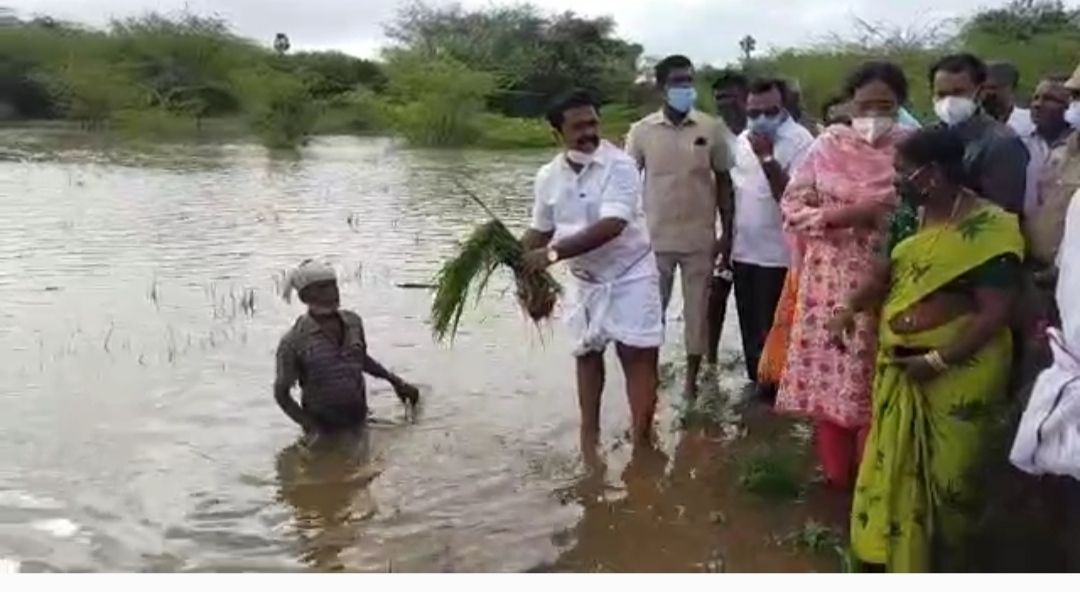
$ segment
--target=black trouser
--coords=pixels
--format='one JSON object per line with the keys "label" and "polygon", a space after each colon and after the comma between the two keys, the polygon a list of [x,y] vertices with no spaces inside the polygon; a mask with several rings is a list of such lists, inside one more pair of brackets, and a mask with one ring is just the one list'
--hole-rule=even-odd
{"label": "black trouser", "polygon": [[714,276],[711,281],[707,320],[709,324],[708,348],[707,361],[714,364],[718,361],[719,344],[726,315],[726,309],[732,286],[732,281],[721,277]]}
{"label": "black trouser", "polygon": [[733,262],[735,296],[748,379],[757,383],[757,370],[767,336],[772,326],[774,316],[782,291],[787,272],[787,268],[767,267],[744,263]]}

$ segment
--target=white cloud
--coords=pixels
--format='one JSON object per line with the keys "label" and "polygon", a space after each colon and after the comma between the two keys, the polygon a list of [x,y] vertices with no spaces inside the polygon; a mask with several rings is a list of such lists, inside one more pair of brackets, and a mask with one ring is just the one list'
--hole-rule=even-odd
{"label": "white cloud", "polygon": [[[904,26],[967,14],[986,5],[1004,5],[1006,1],[968,0],[609,0],[534,0],[533,4],[552,10],[571,10],[588,15],[610,14],[616,18],[621,35],[643,44],[647,54],[684,53],[699,61],[725,62],[738,56],[738,41],[747,33],[757,38],[759,50],[803,44],[833,32],[851,31],[852,17]],[[393,18],[398,0],[171,0],[9,0],[5,4],[25,15],[38,14],[102,25],[110,18],[137,14],[151,9],[165,11],[189,9],[199,13],[215,13],[229,21],[239,33],[270,42],[277,31],[287,32],[295,48],[316,49],[337,48],[357,55],[374,56],[382,41],[382,25]],[[462,4],[473,8],[492,4],[490,0],[465,0]],[[436,4],[450,4],[451,0],[432,0]],[[1066,4],[1076,6],[1080,0],[1074,0]]]}

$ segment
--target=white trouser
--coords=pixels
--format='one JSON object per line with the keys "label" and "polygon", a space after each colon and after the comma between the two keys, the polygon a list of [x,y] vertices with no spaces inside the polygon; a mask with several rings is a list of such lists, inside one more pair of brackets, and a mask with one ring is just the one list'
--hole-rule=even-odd
{"label": "white trouser", "polygon": [[1009,459],[1017,468],[1034,475],[1049,474],[1068,476],[1080,480],[1080,352],[1071,351],[1061,332],[1056,329],[1048,329],[1049,339],[1053,354],[1053,364],[1039,375],[1020,423]]}
{"label": "white trouser", "polygon": [[662,309],[655,256],[651,252],[633,264],[625,272],[608,281],[600,281],[576,272],[570,283],[567,311],[564,320],[573,336],[575,357],[602,350],[612,341],[639,348],[659,347],[663,342],[664,333]]}

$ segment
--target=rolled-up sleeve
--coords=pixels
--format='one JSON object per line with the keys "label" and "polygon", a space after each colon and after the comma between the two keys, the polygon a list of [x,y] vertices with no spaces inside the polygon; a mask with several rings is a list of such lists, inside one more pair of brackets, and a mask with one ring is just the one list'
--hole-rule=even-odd
{"label": "rolled-up sleeve", "polygon": [[632,162],[622,160],[613,163],[601,197],[599,213],[600,218],[616,218],[629,222],[634,220],[640,207],[642,188],[641,176]]}
{"label": "rolled-up sleeve", "polygon": [[979,173],[979,183],[983,197],[1014,214],[1022,214],[1027,190],[1027,170],[1030,157],[1027,149],[1019,137],[1012,136],[998,139],[988,146]]}
{"label": "rolled-up sleeve", "polygon": [[530,227],[534,230],[545,233],[554,231],[555,227],[554,218],[554,209],[547,195],[549,185],[547,172],[546,168],[539,170],[534,180],[534,202]]}

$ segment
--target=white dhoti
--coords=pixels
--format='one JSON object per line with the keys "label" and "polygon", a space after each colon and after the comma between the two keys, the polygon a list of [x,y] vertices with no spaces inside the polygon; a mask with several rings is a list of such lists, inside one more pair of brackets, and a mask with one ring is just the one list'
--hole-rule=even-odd
{"label": "white dhoti", "polygon": [[1018,468],[1030,474],[1049,474],[1067,476],[1080,480],[1080,196],[1079,190],[1072,198],[1066,219],[1065,232],[1059,249],[1057,266],[1059,271],[1056,300],[1062,327],[1049,329],[1048,334],[1053,356],[1053,364],[1041,373],[1035,384],[1029,402],[1021,419],[1009,460]]}
{"label": "white dhoti", "polygon": [[564,320],[574,338],[574,356],[603,351],[611,341],[638,348],[661,347],[664,336],[663,316],[655,256],[650,252],[613,279],[603,280],[577,272],[570,283]]}
{"label": "white dhoti", "polygon": [[1080,354],[1069,350],[1061,333],[1056,329],[1050,329],[1050,343],[1053,353],[1053,364],[1039,375],[1020,423],[1009,459],[1017,468],[1034,475],[1051,474],[1071,477],[1080,480]]}

